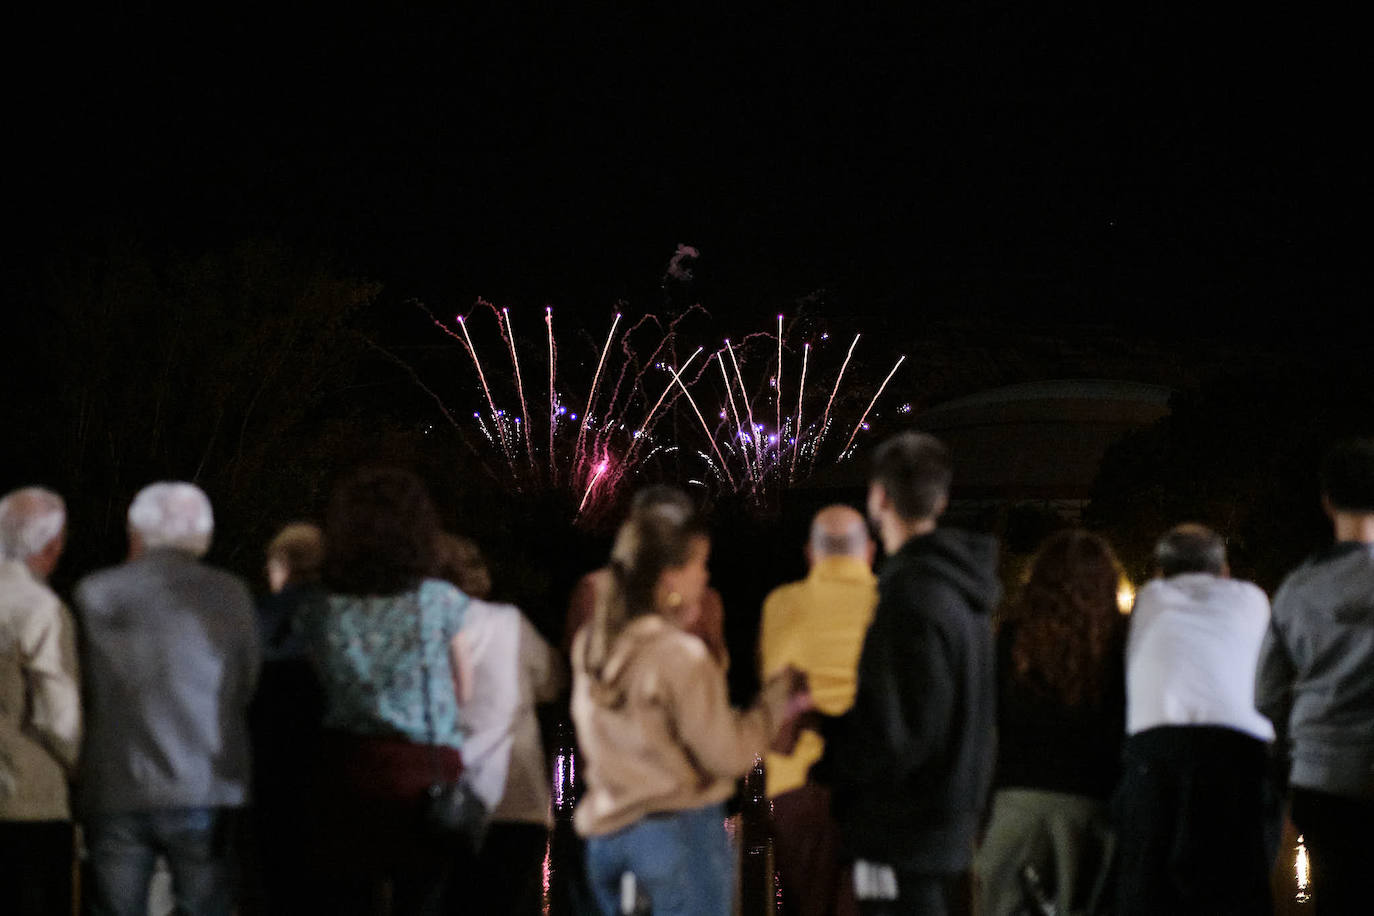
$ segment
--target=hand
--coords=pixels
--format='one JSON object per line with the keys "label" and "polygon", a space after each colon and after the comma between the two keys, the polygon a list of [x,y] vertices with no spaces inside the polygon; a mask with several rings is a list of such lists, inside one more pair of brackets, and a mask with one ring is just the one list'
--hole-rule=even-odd
{"label": "hand", "polygon": [[790,696],[809,691],[809,682],[807,673],[789,664],[774,677],[784,679],[788,685],[788,692]]}
{"label": "hand", "polygon": [[812,715],[815,709],[814,702],[808,690],[803,686],[801,690],[792,693],[784,710],[782,722],[769,749],[783,755],[791,754],[794,749],[802,728]]}

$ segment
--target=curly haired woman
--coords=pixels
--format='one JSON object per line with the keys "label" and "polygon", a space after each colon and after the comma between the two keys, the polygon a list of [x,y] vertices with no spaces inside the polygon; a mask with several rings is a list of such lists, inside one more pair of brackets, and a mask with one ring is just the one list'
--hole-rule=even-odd
{"label": "curly haired woman", "polygon": [[1108,801],[1117,779],[1124,722],[1124,623],[1116,598],[1123,571],[1110,545],[1101,537],[1079,529],[1054,533],[1041,547],[1020,595],[1005,609],[998,632],[998,713],[999,745],[991,818],[977,858],[982,913],[992,916],[1019,913],[1039,895],[1053,900],[1059,914],[1084,912],[1099,895],[1107,835]]}

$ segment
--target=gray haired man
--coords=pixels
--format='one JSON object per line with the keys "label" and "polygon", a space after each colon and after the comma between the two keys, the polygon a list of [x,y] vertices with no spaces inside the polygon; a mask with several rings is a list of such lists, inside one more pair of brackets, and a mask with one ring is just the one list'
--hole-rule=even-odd
{"label": "gray haired man", "polygon": [[250,772],[246,713],[257,675],[259,650],[253,603],[248,588],[239,578],[201,562],[214,528],[209,498],[193,484],[155,483],[137,494],[127,514],[131,556],[126,563],[88,576],[77,585],[76,604],[83,631],[82,658],[88,711],[79,796],[90,855],[88,893],[93,914],[144,914],[156,856],[167,857],[178,912],[227,915],[233,911],[233,873],[228,844],[230,812],[247,803]]}
{"label": "gray haired man", "polygon": [[13,491],[0,500],[0,888],[4,888],[7,912],[38,914],[71,911],[73,841],[67,782],[75,763],[80,737],[80,713],[73,625],[67,609],[46,584],[65,545],[66,512],[62,498],[47,489],[31,487]]}

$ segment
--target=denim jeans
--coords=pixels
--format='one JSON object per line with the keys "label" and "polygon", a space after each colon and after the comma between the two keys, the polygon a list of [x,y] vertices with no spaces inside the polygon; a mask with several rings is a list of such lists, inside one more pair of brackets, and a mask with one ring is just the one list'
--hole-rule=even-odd
{"label": "denim jeans", "polygon": [[216,808],[178,808],[92,816],[85,820],[86,839],[89,855],[89,912],[94,916],[146,916],[149,888],[158,855],[166,858],[172,878],[172,891],[178,913],[193,916],[230,916],[234,908],[234,871],[229,842],[229,811]]}
{"label": "denim jeans", "polygon": [[654,916],[730,916],[734,893],[734,858],[724,827],[724,805],[716,804],[686,811],[652,815],[614,833],[588,838],[586,851],[589,882],[604,916],[620,914],[621,877],[626,871],[634,874],[639,891],[650,899]]}

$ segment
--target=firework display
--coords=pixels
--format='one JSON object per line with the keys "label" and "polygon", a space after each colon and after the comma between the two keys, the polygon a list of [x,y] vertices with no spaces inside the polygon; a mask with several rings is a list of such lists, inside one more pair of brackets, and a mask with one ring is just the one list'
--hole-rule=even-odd
{"label": "firework display", "polygon": [[[856,333],[843,354],[829,352],[829,333],[789,328],[785,315],[777,315],[776,331],[757,331],[736,342],[726,337],[715,350],[689,339],[706,336],[688,320],[710,318],[698,305],[667,321],[647,313],[631,324],[620,311],[611,316],[604,338],[583,331],[575,336],[591,343],[584,363],[562,357],[555,335],[553,308],[545,307],[543,341],[518,339],[519,317],[480,298],[469,312],[435,324],[462,347],[476,405],[470,418],[494,458],[497,471],[519,493],[562,488],[575,499],[578,519],[593,517],[612,503],[622,489],[669,477],[716,494],[734,493],[759,506],[774,504],[780,490],[806,481],[826,467],[851,458],[884,393],[906,358],[899,355],[876,388],[849,369],[862,335]],[[547,375],[547,404],[527,401],[525,372]],[[783,393],[784,368],[796,382],[796,392]],[[546,365],[532,370],[528,354],[544,355]],[[865,405],[855,421],[846,409]],[[499,373],[490,354],[501,349]]]}

